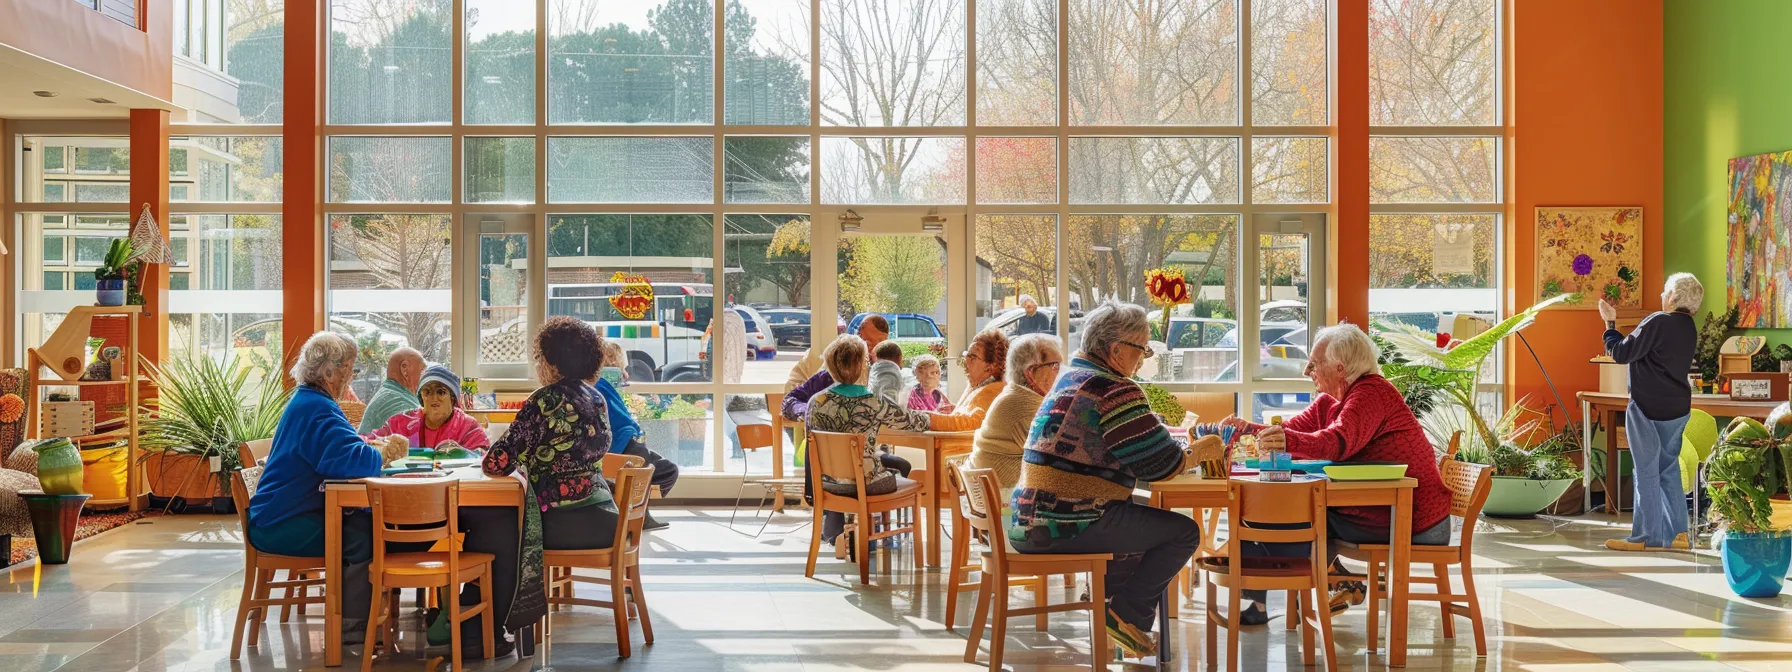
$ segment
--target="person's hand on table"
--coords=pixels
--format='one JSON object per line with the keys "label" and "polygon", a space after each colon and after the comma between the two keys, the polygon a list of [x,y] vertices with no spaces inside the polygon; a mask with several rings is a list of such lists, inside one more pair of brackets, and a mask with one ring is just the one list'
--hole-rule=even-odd
{"label": "person's hand on table", "polygon": [[387,437],[380,446],[383,463],[388,465],[400,459],[407,457],[409,452],[409,444],[406,436],[394,434]]}
{"label": "person's hand on table", "polygon": [[1285,446],[1285,438],[1283,435],[1283,428],[1278,425],[1270,425],[1257,433],[1257,439],[1260,445],[1267,440],[1282,439]]}
{"label": "person's hand on table", "polygon": [[1608,322],[1615,322],[1617,319],[1617,309],[1602,297],[1598,303],[1598,311],[1603,321]]}
{"label": "person's hand on table", "polygon": [[1232,428],[1235,432],[1244,432],[1249,430],[1251,423],[1247,420],[1238,417],[1234,415],[1229,415],[1218,423],[1223,428],[1228,427]]}
{"label": "person's hand on table", "polygon": [[955,410],[955,406],[949,402],[941,404],[938,408],[937,412],[947,414],[952,414]]}

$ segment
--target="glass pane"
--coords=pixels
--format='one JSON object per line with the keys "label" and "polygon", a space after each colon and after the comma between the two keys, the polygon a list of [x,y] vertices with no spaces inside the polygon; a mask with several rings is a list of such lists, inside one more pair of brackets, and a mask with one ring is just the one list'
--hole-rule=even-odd
{"label": "glass pane", "polygon": [[451,121],[453,20],[453,3],[449,0],[331,0],[328,58],[328,121],[337,124],[396,124],[447,123]]}
{"label": "glass pane", "polygon": [[1253,161],[1253,177],[1252,200],[1256,203],[1326,203],[1328,199],[1328,138],[1259,138],[1252,139]]}
{"label": "glass pane", "polygon": [[1372,137],[1370,147],[1370,186],[1372,203],[1414,203],[1495,202],[1498,198],[1496,191],[1499,167],[1498,139],[1489,137]]}
{"label": "glass pane", "polygon": [[463,197],[466,202],[531,203],[535,201],[536,142],[534,137],[466,137],[464,143],[466,185]]}
{"label": "glass pane", "polygon": [[805,137],[729,137],[724,140],[725,163],[724,201],[730,203],[779,203],[806,204],[810,202],[809,138]]}
{"label": "glass pane", "polygon": [[[742,446],[737,427],[741,425],[771,425],[773,409],[768,409],[765,395],[727,395],[724,422],[724,435],[729,443],[729,449],[725,456],[725,471],[737,474],[743,473],[743,459],[746,473],[757,475],[772,474],[773,459],[782,461],[784,476],[798,476],[802,474],[796,458],[796,423],[786,423],[784,435],[773,438],[779,446]],[[750,488],[745,495],[750,504],[757,495]]]}
{"label": "glass pane", "polygon": [[955,137],[823,137],[821,150],[822,174],[822,202],[827,203],[850,204],[965,203],[964,139]]}
{"label": "glass pane", "polygon": [[602,202],[655,203],[713,203],[713,139],[707,137],[549,137],[548,193],[550,203]]}
{"label": "glass pane", "polygon": [[1070,138],[1070,194],[1072,203],[1111,204],[1211,204],[1240,202],[1238,138],[1147,138]]}
{"label": "glass pane", "polygon": [[983,137],[977,139],[977,199],[979,203],[1006,204],[1055,204],[1058,200],[1057,139],[1050,137]]}
{"label": "glass pane", "polygon": [[1222,125],[1238,123],[1239,34],[1236,0],[1070,0],[1070,120],[1076,125]]}
{"label": "glass pane", "polygon": [[284,65],[284,0],[270,0],[269,2],[245,3],[247,7],[233,3],[229,8],[229,26],[223,36],[226,53],[224,64],[226,73],[236,81],[234,107],[220,107],[215,114],[209,106],[197,106],[194,120],[264,124],[279,124],[283,119]]}
{"label": "glass pane", "polygon": [[1370,124],[1375,125],[1489,125],[1497,123],[1498,55],[1498,25],[1497,0],[1370,0]]}
{"label": "glass pane", "polygon": [[985,126],[1057,125],[1057,3],[1053,0],[977,0],[977,124]]}
{"label": "glass pane", "polygon": [[504,0],[466,0],[464,114],[466,124],[535,124],[535,76],[536,26],[535,3]]}
{"label": "glass pane", "polygon": [[527,315],[528,287],[528,235],[520,233],[480,234],[478,254],[480,324],[479,363],[520,363],[528,361],[529,354]]}
{"label": "glass pane", "polygon": [[710,380],[703,336],[710,326],[713,310],[713,218],[707,215],[551,215],[548,228],[547,273],[548,316],[571,315],[592,323],[606,339],[620,342],[629,356],[628,374],[634,382]]}
{"label": "glass pane", "polygon": [[1259,344],[1262,349],[1257,372],[1252,378],[1260,380],[1306,380],[1304,373],[1311,341],[1309,306],[1310,239],[1305,233],[1259,235],[1259,276],[1256,281],[1260,308]]}
{"label": "glass pane", "polygon": [[[277,202],[281,200],[282,178],[281,138],[277,136],[196,136],[171,138],[171,187],[186,186],[187,188],[172,188],[171,193],[178,196],[174,201],[237,202]],[[172,161],[174,147],[181,149],[185,159],[182,166],[175,166]],[[175,174],[177,167],[186,169]]]}
{"label": "glass pane", "polygon": [[[1056,333],[1057,316],[1056,305],[1058,217],[1051,215],[978,215],[976,222],[976,258],[978,262],[975,301],[977,331],[993,326],[1011,337],[1028,333]],[[1024,305],[1030,300],[1036,308],[1033,315],[1028,315]],[[1075,319],[1079,314],[1073,314],[1072,329],[1081,327]]]}
{"label": "glass pane", "polygon": [[[1238,218],[1232,215],[1072,215],[1067,228],[1065,271],[1072,316],[1109,299],[1141,305],[1153,314],[1153,347],[1160,355],[1147,360],[1139,376],[1149,380],[1171,380],[1183,382],[1238,382],[1239,346],[1236,317],[1238,276]],[[1145,271],[1167,267],[1181,268],[1194,301],[1174,309],[1167,340],[1162,333],[1161,310],[1153,307],[1143,281]],[[1081,332],[1073,318],[1069,339],[1069,351],[1082,347]]]}
{"label": "glass pane", "polygon": [[379,137],[337,136],[329,138],[329,198],[331,202],[390,202],[445,203],[450,200],[451,144],[448,137]]}
{"label": "glass pane", "polygon": [[1251,0],[1252,44],[1252,123],[1256,125],[1323,125],[1328,123],[1328,21],[1326,0]]}
{"label": "glass pane", "polygon": [[724,238],[728,293],[735,310],[742,315],[750,356],[746,360],[741,382],[782,384],[786,379],[791,367],[811,345],[810,293],[813,274],[811,266],[810,221],[806,215],[735,215],[726,215]]}
{"label": "glass pane", "polygon": [[1498,216],[1491,214],[1379,214],[1370,216],[1369,259],[1370,278],[1369,305],[1373,327],[1384,330],[1394,323],[1406,324],[1425,333],[1454,332],[1458,316],[1471,316],[1492,323],[1499,307],[1497,252],[1498,242]]}
{"label": "glass pane", "polygon": [[654,9],[650,4],[599,0],[567,0],[555,2],[550,17],[549,106],[551,123],[615,123],[706,124],[712,122],[714,25],[713,4],[705,0],[670,1]]}
{"label": "glass pane", "polygon": [[883,314],[890,323],[890,339],[903,344],[905,362],[922,354],[931,354],[943,360],[947,355],[944,326],[947,322],[946,242],[943,235],[850,235],[841,237],[847,259],[839,280],[840,315],[846,322],[846,333],[856,334],[864,318],[871,313]]}
{"label": "glass pane", "polygon": [[646,447],[678,465],[683,473],[695,471],[709,471],[713,444],[712,440],[713,396],[700,394],[637,394],[624,392],[631,413],[641,428]]}
{"label": "glass pane", "polygon": [[129,158],[128,139],[123,137],[70,137],[20,136],[19,199],[23,202],[125,202],[129,200]]}
{"label": "glass pane", "polygon": [[836,126],[956,126],[965,124],[965,89],[966,5],[964,0],[816,0],[821,3],[820,68],[821,123]]}
{"label": "glass pane", "polygon": [[171,267],[171,279],[179,279],[170,295],[170,349],[218,357],[233,355],[240,366],[251,367],[251,376],[276,375],[282,370],[281,317],[283,311],[281,218],[277,215],[188,214],[175,216],[186,223],[191,235],[174,235],[171,244],[178,257],[187,259],[189,263]]}
{"label": "glass pane", "polygon": [[359,398],[369,399],[383,378],[387,358],[398,346],[416,348],[428,361],[449,361],[452,261],[450,219],[447,215],[382,214],[378,215],[332,215],[329,220],[328,239],[330,252],[327,301],[332,329],[351,335],[360,346],[360,371],[353,385]]}
{"label": "glass pane", "polygon": [[810,14],[807,0],[728,0],[724,40],[725,58],[725,124],[809,125],[810,43],[808,27]]}

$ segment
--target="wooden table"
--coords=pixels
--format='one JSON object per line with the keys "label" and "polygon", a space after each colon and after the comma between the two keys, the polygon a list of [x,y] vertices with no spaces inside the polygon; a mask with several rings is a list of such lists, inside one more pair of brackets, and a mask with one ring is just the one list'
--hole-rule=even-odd
{"label": "wooden table", "polygon": [[[1332,481],[1327,484],[1327,506],[1391,506],[1393,511],[1388,578],[1389,630],[1388,663],[1394,667],[1404,667],[1406,663],[1406,642],[1408,626],[1408,574],[1410,570],[1412,529],[1412,494],[1417,484],[1416,479],[1408,477],[1396,480],[1376,481]],[[1202,478],[1194,474],[1186,474],[1169,480],[1150,484],[1151,505],[1161,508],[1226,508],[1228,501],[1227,480]],[[1160,609],[1159,666],[1172,659],[1173,654],[1169,649],[1168,608]],[[1215,535],[1215,530],[1205,530],[1206,535]],[[1165,606],[1170,602],[1166,593]]]}
{"label": "wooden table", "polygon": [[[342,664],[341,622],[342,570],[342,515],[345,509],[366,508],[369,504],[365,485],[357,481],[334,481],[326,483],[324,515],[325,523],[325,638],[325,666],[336,667]],[[492,478],[483,474],[477,466],[450,472],[461,481],[459,502],[462,507],[490,506],[499,507],[521,507],[523,502],[523,486],[512,477]]]}
{"label": "wooden table", "polygon": [[[926,532],[926,567],[941,567],[940,533],[944,521],[941,515],[944,465],[944,456],[970,453],[976,430],[914,432],[883,430],[878,433],[879,441],[889,445],[921,449],[926,455],[926,477],[924,484],[927,492],[923,515]],[[954,534],[964,534],[956,529]]]}
{"label": "wooden table", "polygon": [[[1620,498],[1620,479],[1616,427],[1621,425],[1630,400],[1629,394],[1583,391],[1577,393],[1583,420],[1595,418],[1607,430],[1604,444],[1605,466],[1604,486],[1606,495],[1604,511],[1616,515]],[[1733,401],[1726,395],[1693,394],[1692,409],[1704,411],[1715,417],[1748,417],[1763,420],[1784,401]],[[1583,457],[1583,508],[1591,512],[1591,477],[1590,461]],[[1582,444],[1590,450],[1592,445],[1592,422],[1582,421]]]}

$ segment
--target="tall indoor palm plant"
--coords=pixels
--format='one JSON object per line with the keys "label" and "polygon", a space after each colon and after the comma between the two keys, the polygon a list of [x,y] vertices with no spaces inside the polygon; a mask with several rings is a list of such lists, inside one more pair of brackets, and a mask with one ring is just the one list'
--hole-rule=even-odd
{"label": "tall indoor palm plant", "polygon": [[[145,362],[148,377],[158,389],[158,397],[146,400],[140,408],[141,445],[148,454],[161,452],[221,458],[226,470],[239,468],[238,446],[247,441],[271,437],[291,393],[285,388],[278,372],[240,365],[233,355],[221,359],[191,353],[159,365]],[[259,380],[251,384],[250,375],[259,372]]]}

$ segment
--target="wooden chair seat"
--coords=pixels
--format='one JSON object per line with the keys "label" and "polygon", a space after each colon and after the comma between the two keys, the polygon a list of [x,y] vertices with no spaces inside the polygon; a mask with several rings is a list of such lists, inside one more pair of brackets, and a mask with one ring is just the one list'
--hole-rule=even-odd
{"label": "wooden chair seat", "polygon": [[[1327,593],[1326,554],[1326,480],[1277,483],[1235,479],[1227,482],[1228,498],[1226,513],[1232,535],[1223,555],[1197,557],[1196,566],[1208,576],[1205,588],[1206,663],[1210,670],[1216,665],[1220,638],[1218,629],[1226,629],[1227,669],[1233,672],[1241,669],[1239,624],[1234,618],[1243,612],[1243,590],[1288,591],[1290,598],[1287,616],[1289,629],[1301,629],[1302,661],[1308,666],[1316,664],[1316,637],[1328,672],[1339,669]],[[1309,544],[1310,552],[1307,558],[1243,556],[1243,542]],[[1226,599],[1219,598],[1219,587],[1226,587]]]}
{"label": "wooden chair seat", "polygon": [[[449,558],[446,552],[387,553],[384,571],[388,577],[405,577],[407,578],[387,581],[388,586],[399,587],[398,581],[406,581],[405,587],[435,587],[449,584]],[[452,579],[454,583],[475,582],[484,570],[496,558],[490,553],[460,552],[460,574]],[[431,579],[426,585],[418,586],[408,585],[410,577],[427,577]]]}
{"label": "wooden chair seat", "polygon": [[[374,478],[365,480],[373,522],[373,556],[369,571],[373,597],[368,617],[362,672],[371,672],[379,642],[385,642],[386,654],[397,653],[400,589],[445,587],[452,596],[462,583],[477,583],[482,599],[478,604],[465,605],[456,597],[445,598],[442,610],[450,631],[450,668],[455,672],[462,670],[462,623],[479,617],[482,656],[489,661],[494,653],[493,555],[465,552],[452,542],[459,528],[459,481],[451,478]],[[387,553],[388,542],[409,543],[446,543],[447,551],[415,553]]]}
{"label": "wooden chair seat", "polygon": [[[618,512],[615,534],[608,548],[592,549],[544,550],[543,559],[546,570],[549,611],[537,631],[538,637],[551,641],[554,636],[552,612],[563,606],[588,606],[612,610],[615,625],[619,657],[627,658],[632,655],[630,620],[639,618],[645,645],[653,645],[654,635],[640,574],[639,559],[654,470],[637,456],[611,454],[604,456],[602,466],[605,477],[615,482],[614,494]],[[607,587],[608,600],[576,597],[575,582],[592,583]],[[603,570],[609,573],[601,578],[574,574],[573,568]]]}

